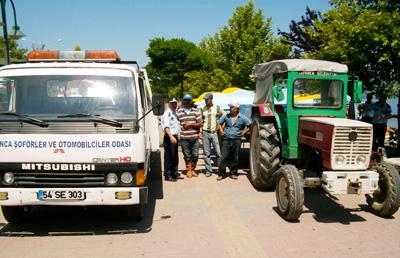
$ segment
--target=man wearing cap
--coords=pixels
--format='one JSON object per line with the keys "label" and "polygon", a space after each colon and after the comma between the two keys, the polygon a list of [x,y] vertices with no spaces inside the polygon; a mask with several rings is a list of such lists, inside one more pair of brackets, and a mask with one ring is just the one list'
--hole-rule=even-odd
{"label": "man wearing cap", "polygon": [[199,132],[202,125],[202,120],[200,111],[196,108],[192,106],[192,97],[189,93],[183,96],[182,105],[184,106],[178,110],[178,117],[180,122],[181,128],[180,135],[182,150],[184,155],[184,159],[186,164],[186,176],[189,178],[193,176],[197,178],[198,174],[195,171],[198,159],[199,141]]}
{"label": "man wearing cap", "polygon": [[171,98],[168,104],[168,109],[166,110],[161,118],[161,124],[162,128],[165,133],[163,141],[164,149],[164,176],[166,181],[174,181],[179,178],[178,165],[179,158],[178,153],[178,137],[180,130],[180,125],[176,111],[177,107],[177,101],[175,98]]}
{"label": "man wearing cap", "polygon": [[223,140],[222,147],[222,156],[218,172],[218,176],[217,180],[222,180],[224,177],[227,165],[229,165],[230,173],[231,173],[230,177],[233,179],[238,179],[237,173],[239,162],[239,155],[241,143],[241,139],[245,134],[249,132],[249,129],[251,122],[248,118],[240,114],[239,111],[240,106],[238,103],[230,104],[230,113],[223,116],[217,121],[220,125],[220,132],[222,136]]}
{"label": "man wearing cap", "polygon": [[213,94],[209,92],[205,95],[204,99],[206,104],[201,110],[203,121],[203,125],[202,130],[199,137],[203,139],[203,144],[204,158],[206,171],[205,175],[208,177],[212,175],[211,154],[211,145],[213,145],[217,157],[218,163],[218,167],[220,163],[221,154],[219,141],[217,132],[219,125],[217,120],[225,114],[224,110],[220,106],[213,103]]}

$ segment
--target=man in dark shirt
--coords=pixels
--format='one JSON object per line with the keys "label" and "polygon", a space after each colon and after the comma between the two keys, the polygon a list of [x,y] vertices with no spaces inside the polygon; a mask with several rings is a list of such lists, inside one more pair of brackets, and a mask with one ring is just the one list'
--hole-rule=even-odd
{"label": "man in dark shirt", "polygon": [[222,156],[218,172],[218,176],[217,180],[223,180],[225,173],[227,164],[229,164],[230,173],[231,173],[230,177],[233,179],[238,179],[237,173],[239,162],[238,163],[241,143],[241,139],[245,134],[249,132],[249,129],[251,122],[248,118],[240,114],[239,111],[240,105],[237,103],[231,105],[230,109],[230,113],[223,116],[217,121],[220,125],[220,132],[222,136],[223,140],[222,147]]}

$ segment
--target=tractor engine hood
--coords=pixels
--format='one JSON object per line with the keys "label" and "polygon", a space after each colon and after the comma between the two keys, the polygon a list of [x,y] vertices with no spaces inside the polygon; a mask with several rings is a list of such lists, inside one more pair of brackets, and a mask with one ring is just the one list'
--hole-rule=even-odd
{"label": "tractor engine hood", "polygon": [[299,143],[321,150],[323,161],[323,165],[325,169],[340,170],[363,170],[368,168],[372,145],[372,125],[364,122],[342,118],[318,117],[300,117],[298,139]]}

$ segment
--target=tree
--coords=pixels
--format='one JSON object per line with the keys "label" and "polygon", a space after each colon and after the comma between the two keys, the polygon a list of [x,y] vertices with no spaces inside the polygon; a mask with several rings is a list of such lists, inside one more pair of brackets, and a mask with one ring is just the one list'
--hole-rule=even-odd
{"label": "tree", "polygon": [[202,70],[198,71],[193,71],[189,72],[185,75],[185,79],[186,87],[190,93],[194,96],[198,96],[205,92],[217,91],[221,91],[230,86],[230,76],[222,70],[218,68],[213,69],[215,70],[210,71],[206,71]]}
{"label": "tree", "polygon": [[217,33],[213,36],[206,37],[200,44],[200,47],[211,56],[213,57],[213,62],[217,68],[221,69],[231,77],[231,84],[237,86],[254,88],[254,83],[249,76],[255,64],[266,61],[288,57],[290,46],[283,44],[280,38],[274,38],[271,28],[271,17],[265,20],[261,10],[254,11],[254,2],[250,0],[247,5],[237,7],[233,15],[228,21],[228,25],[224,27]]}
{"label": "tree", "polygon": [[316,27],[314,22],[322,19],[320,11],[312,10],[307,6],[305,16],[301,16],[301,21],[297,22],[292,20],[289,26],[290,32],[284,32],[278,29],[278,34],[284,37],[284,42],[292,46],[292,52],[291,56],[295,58],[299,58],[305,53],[318,50],[320,48],[321,42],[318,36],[319,35]]}
{"label": "tree", "polygon": [[194,43],[181,39],[175,38],[168,40],[161,38],[157,38],[150,40],[150,45],[146,52],[150,59],[150,63],[146,66],[149,71],[149,75],[155,87],[170,87],[180,84],[180,92],[183,96],[184,88],[185,73],[192,71],[205,69],[206,70],[211,68],[211,62],[207,55],[200,50]]}
{"label": "tree", "polygon": [[324,21],[316,21],[316,27],[319,31],[319,35],[321,42],[319,49],[309,52],[307,56],[316,58],[336,61],[344,63],[348,65],[351,72],[359,76],[363,81],[367,89],[384,94],[388,94],[390,85],[397,85],[399,81],[400,69],[400,11],[399,4],[394,5],[388,0],[375,1],[371,0],[362,1],[340,0],[332,1],[334,8],[324,14]]}
{"label": "tree", "polygon": [[[21,60],[25,60],[26,58],[25,53],[26,55],[27,49],[23,48],[21,48],[15,40],[9,40],[9,46],[10,58],[12,59]],[[4,57],[5,57],[4,52],[4,38],[0,38],[0,55],[3,61],[4,60],[5,60]],[[6,63],[5,62],[5,61],[2,62]]]}
{"label": "tree", "polygon": [[313,24],[305,24],[300,32],[291,28],[290,34],[298,37],[303,36],[312,42],[316,42],[317,46],[312,49],[307,49],[303,46],[303,57],[335,61],[347,64],[350,72],[361,78],[366,89],[374,92],[378,95],[391,97],[397,94],[400,98],[400,2],[396,0],[330,0],[333,8],[324,13],[320,19],[313,19]]}

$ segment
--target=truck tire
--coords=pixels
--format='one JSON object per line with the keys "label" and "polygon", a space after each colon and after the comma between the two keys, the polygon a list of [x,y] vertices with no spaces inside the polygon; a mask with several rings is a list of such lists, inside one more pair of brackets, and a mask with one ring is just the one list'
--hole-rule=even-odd
{"label": "truck tire", "polygon": [[146,205],[144,204],[138,204],[134,205],[130,205],[126,207],[127,215],[127,217],[129,220],[140,221],[144,216]]}
{"label": "truck tire", "polygon": [[397,170],[390,164],[386,163],[381,163],[376,169],[379,175],[378,189],[371,194],[366,194],[366,199],[370,209],[370,211],[378,216],[386,218],[390,217],[399,209],[400,203],[400,177]]}
{"label": "truck tire", "polygon": [[261,122],[258,118],[253,118],[251,129],[250,154],[250,172],[248,175],[249,180],[256,189],[273,189],[275,184],[276,172],[278,170],[280,163],[280,144],[277,130],[273,122],[265,123]]}
{"label": "truck tire", "polygon": [[290,221],[296,221],[301,215],[304,203],[304,195],[303,182],[298,170],[295,166],[291,165],[284,165],[279,169],[277,173],[276,184],[276,196],[278,208],[281,215],[285,220]]}
{"label": "truck tire", "polygon": [[14,224],[19,224],[25,222],[28,217],[29,212],[29,208],[24,206],[2,206],[2,212],[4,217],[9,223]]}

